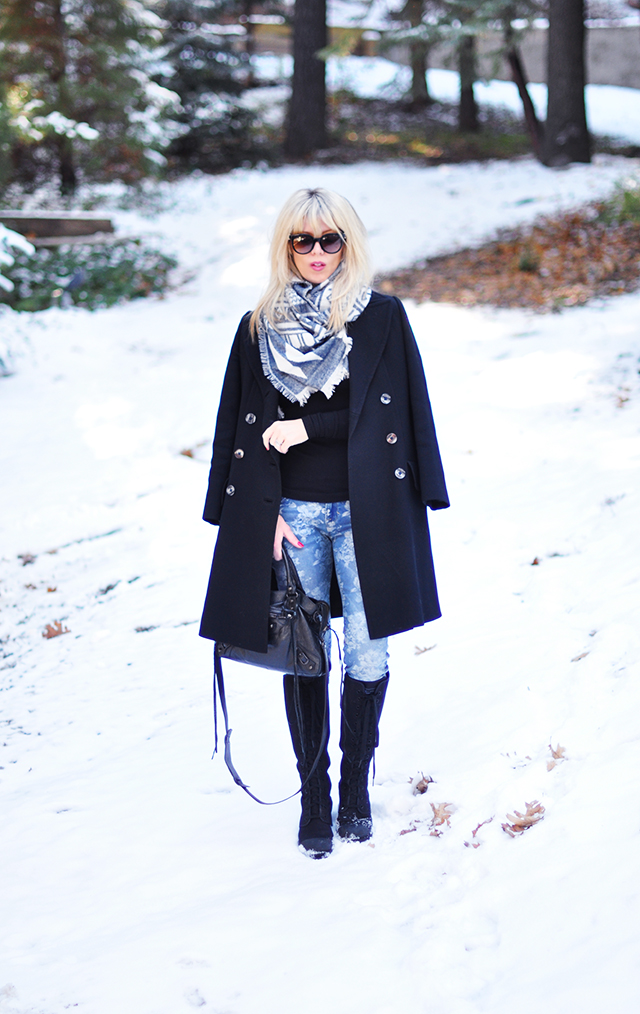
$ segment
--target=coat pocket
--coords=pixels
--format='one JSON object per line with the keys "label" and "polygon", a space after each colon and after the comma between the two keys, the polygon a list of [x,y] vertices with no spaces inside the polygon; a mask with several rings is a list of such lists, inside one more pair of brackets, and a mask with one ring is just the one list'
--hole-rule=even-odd
{"label": "coat pocket", "polygon": [[409,460],[407,463],[413,482],[416,491],[420,494],[420,482],[418,466],[416,462]]}

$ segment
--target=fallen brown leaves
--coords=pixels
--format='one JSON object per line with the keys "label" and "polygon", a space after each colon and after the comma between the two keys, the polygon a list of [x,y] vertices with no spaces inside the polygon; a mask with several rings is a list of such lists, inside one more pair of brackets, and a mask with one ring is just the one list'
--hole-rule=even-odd
{"label": "fallen brown leaves", "polygon": [[[493,816],[482,822],[480,822],[472,832],[472,838],[475,839],[480,828],[492,822],[494,818]],[[467,847],[472,847],[475,849],[479,848],[482,843],[481,841],[473,841],[471,842],[465,841],[464,844]]]}
{"label": "fallen brown leaves", "polygon": [[201,448],[208,445],[210,443],[209,439],[204,441],[201,441],[192,447],[190,448],[185,448],[179,451],[180,456],[181,455],[192,459],[196,459],[197,451]]}
{"label": "fallen brown leaves", "polygon": [[551,744],[548,745],[552,755],[552,760],[547,761],[547,770],[550,771],[560,763],[567,759],[565,755],[567,749],[558,744],[554,750]]}
{"label": "fallen brown leaves", "polygon": [[507,814],[507,820],[511,823],[504,823],[501,825],[503,830],[513,838],[522,833],[542,820],[545,810],[544,806],[536,800],[525,804],[527,811],[523,814],[516,810],[513,814]]}
{"label": "fallen brown leaves", "polygon": [[70,632],[68,628],[62,626],[61,621],[54,621],[53,624],[46,624],[45,628],[42,634],[42,638],[49,639],[54,638]]}
{"label": "fallen brown leaves", "polygon": [[443,825],[450,826],[450,818],[453,814],[454,810],[453,804],[447,803],[436,804],[430,803],[433,812],[433,816],[429,826],[432,828],[429,835],[439,837],[443,834]]}
{"label": "fallen brown leaves", "polygon": [[414,795],[423,794],[427,791],[429,785],[433,783],[433,778],[420,772],[420,774],[410,779],[410,783],[412,787],[412,791]]}
{"label": "fallen brown leaves", "polygon": [[[442,803],[438,804],[430,803],[433,814],[432,818],[428,825],[430,836],[441,837],[443,833],[443,826],[450,826],[450,818],[455,810],[454,804],[448,803]],[[417,826],[424,821],[420,818],[415,818],[410,823],[409,827],[403,829],[398,833],[401,836],[417,831]],[[433,779],[425,780],[429,784]]]}
{"label": "fallen brown leaves", "polygon": [[633,291],[640,286],[640,227],[634,222],[610,223],[598,217],[603,205],[595,205],[554,218],[545,217],[528,227],[498,234],[497,239],[476,249],[466,249],[454,254],[434,258],[382,277],[377,284],[382,291],[418,301],[451,302],[470,306],[488,304],[500,307],[528,307],[543,312],[586,303],[590,298]]}
{"label": "fallen brown leaves", "polygon": [[414,655],[420,655],[432,650],[437,646],[435,644],[428,647],[421,647],[416,645],[414,649]]}

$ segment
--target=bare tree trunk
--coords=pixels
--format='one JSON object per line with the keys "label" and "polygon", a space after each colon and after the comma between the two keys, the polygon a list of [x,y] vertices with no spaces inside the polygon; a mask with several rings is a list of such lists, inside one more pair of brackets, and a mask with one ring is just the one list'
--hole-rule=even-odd
{"label": "bare tree trunk", "polygon": [[518,49],[514,45],[507,53],[507,57],[511,70],[513,80],[517,87],[522,102],[525,119],[530,136],[532,147],[535,155],[541,162],[542,158],[543,128],[538,118],[528,90],[526,77]]}
{"label": "bare tree trunk", "polygon": [[549,0],[548,59],[548,105],[545,131],[544,164],[551,166],[565,165],[571,162],[591,162],[591,145],[587,124],[584,98],[585,76],[584,37],[584,0]]}
{"label": "bare tree trunk", "polygon": [[255,51],[255,27],[251,19],[253,12],[254,4],[254,0],[244,0],[243,5],[243,14],[240,18],[241,23],[243,23],[246,31],[245,42],[245,52],[248,58],[247,74],[246,79],[246,86],[250,88],[254,86],[255,82],[255,77],[251,61]]}
{"label": "bare tree trunk", "polygon": [[[410,61],[412,73],[411,98],[411,108],[418,110],[433,102],[428,90],[428,85],[426,76],[430,46],[422,40],[411,40],[409,45],[410,51]],[[425,6],[424,0],[407,0],[402,12],[409,20],[413,28],[421,25]]]}
{"label": "bare tree trunk", "polygon": [[463,37],[458,46],[458,54],[460,85],[459,120],[459,131],[464,132],[477,132],[479,128],[477,105],[474,94],[474,83],[476,79],[476,67],[475,38],[471,34]]}
{"label": "bare tree trunk", "polygon": [[[56,0],[54,7],[54,18],[56,37],[55,67],[50,75],[53,83],[57,85],[58,95],[58,108],[63,115],[69,116],[69,105],[67,91],[67,72],[65,42],[65,24],[62,9],[62,0]],[[77,184],[72,139],[64,135],[59,135],[56,140],[59,162],[60,190],[63,195],[72,195],[75,191]]]}
{"label": "bare tree trunk", "polygon": [[288,154],[293,157],[303,157],[320,148],[327,147],[326,123],[326,100],[325,63],[317,58],[316,53],[327,45],[326,10],[326,0],[296,0],[294,14],[294,40],[293,44],[294,66],[287,135],[285,147]]}
{"label": "bare tree trunk", "polygon": [[414,110],[422,108],[434,102],[429,93],[427,81],[428,57],[429,47],[424,44],[413,43],[411,47],[411,68],[412,72],[411,105]]}
{"label": "bare tree trunk", "polygon": [[59,163],[60,189],[63,195],[72,195],[75,191],[77,184],[77,180],[74,161],[73,145],[71,139],[63,135],[57,137],[57,144]]}

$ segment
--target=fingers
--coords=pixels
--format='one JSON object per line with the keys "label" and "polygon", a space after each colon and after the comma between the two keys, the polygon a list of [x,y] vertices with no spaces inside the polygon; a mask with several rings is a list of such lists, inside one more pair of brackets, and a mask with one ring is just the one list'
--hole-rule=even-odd
{"label": "fingers", "polygon": [[278,420],[269,426],[262,435],[263,445],[267,451],[271,445],[280,453],[285,454],[290,447],[306,441],[308,437],[304,424],[300,418],[296,420]]}
{"label": "fingers", "polygon": [[293,532],[289,525],[283,520],[283,534],[289,543],[297,548],[304,548],[303,545],[297,537]]}
{"label": "fingers", "polygon": [[283,538],[286,538],[289,543],[297,548],[305,548],[281,515],[278,516],[275,534],[273,556],[276,561],[282,560],[282,548]]}

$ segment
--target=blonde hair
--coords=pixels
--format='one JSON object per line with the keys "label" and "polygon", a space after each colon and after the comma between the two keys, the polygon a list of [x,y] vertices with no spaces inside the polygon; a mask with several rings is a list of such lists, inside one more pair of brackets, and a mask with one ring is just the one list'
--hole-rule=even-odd
{"label": "blonde hair", "polygon": [[341,264],[342,268],[333,285],[331,309],[328,324],[331,332],[338,332],[344,327],[350,312],[363,287],[369,284],[371,273],[367,235],[364,225],[348,200],[334,192],[319,188],[297,190],[285,203],[276,220],[270,250],[271,273],[268,285],[250,318],[251,333],[255,338],[259,320],[262,313],[276,328],[278,321],[287,317],[284,295],[287,284],[300,277],[294,264],[288,236],[301,231],[309,231],[318,236],[323,227],[342,233],[345,239]]}

